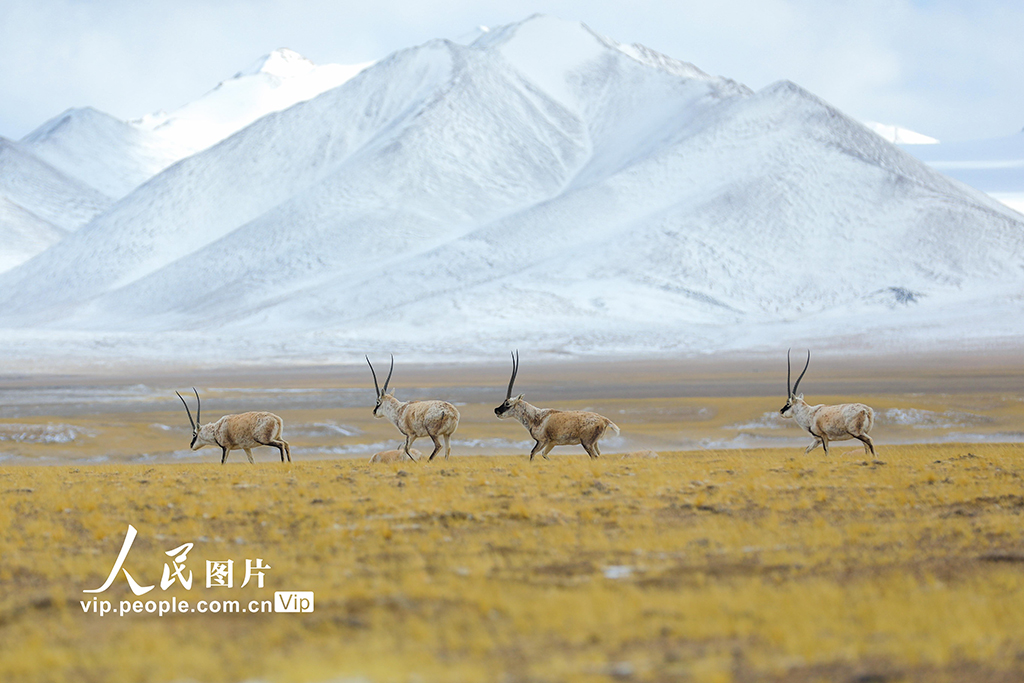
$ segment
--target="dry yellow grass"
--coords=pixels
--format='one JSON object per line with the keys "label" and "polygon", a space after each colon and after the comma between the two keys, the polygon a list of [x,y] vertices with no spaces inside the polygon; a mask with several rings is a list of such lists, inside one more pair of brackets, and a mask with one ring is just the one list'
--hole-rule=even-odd
{"label": "dry yellow grass", "polygon": [[[585,681],[606,679],[724,681],[886,680],[1007,681],[1024,677],[1024,447],[1016,445],[881,446],[878,462],[865,460],[862,449],[839,446],[830,459],[798,449],[661,453],[657,459],[610,456],[592,462],[575,453],[529,464],[524,456],[458,457],[447,462],[371,465],[359,460],[259,464],[119,465],[0,468],[0,681],[203,680],[323,681],[356,676],[376,681]],[[166,551],[194,541],[185,566],[195,574],[193,589],[156,587],[145,599],[272,599],[275,590],[314,590],[316,611],[306,614],[98,615],[81,611],[82,590],[100,586],[109,571],[130,522],[140,531],[125,567],[143,584],[159,584]],[[246,557],[271,564],[265,588],[206,589],[205,560],[235,559],[236,584]],[[100,599],[134,600],[122,576]]]}

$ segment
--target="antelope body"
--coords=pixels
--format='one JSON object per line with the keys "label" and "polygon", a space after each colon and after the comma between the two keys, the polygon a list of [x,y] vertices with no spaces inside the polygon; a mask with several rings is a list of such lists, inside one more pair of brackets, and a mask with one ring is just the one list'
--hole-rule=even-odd
{"label": "antelope body", "polygon": [[511,394],[518,368],[518,354],[513,354],[513,369],[505,401],[493,410],[499,419],[515,418],[525,427],[536,442],[529,456],[531,461],[538,452],[546,459],[554,446],[581,444],[592,460],[600,456],[598,441],[610,427],[616,434],[620,433],[619,427],[609,419],[594,412],[582,411],[566,411],[539,408],[525,401],[522,394],[513,398]]}
{"label": "antelope body", "polygon": [[289,444],[281,438],[283,427],[282,418],[270,412],[258,411],[227,415],[212,423],[201,424],[201,404],[198,393],[194,388],[197,399],[197,415],[194,421],[183,397],[177,394],[184,404],[193,428],[193,434],[190,446],[192,450],[197,450],[205,446],[216,446],[222,449],[222,464],[225,464],[229,451],[241,449],[245,452],[249,463],[254,463],[251,449],[261,446],[271,446],[279,449],[282,461],[291,461]]}
{"label": "antelope body", "polygon": [[406,438],[403,448],[404,452],[410,459],[415,460],[409,448],[418,438],[428,437],[434,442],[434,448],[427,460],[431,462],[444,445],[445,450],[444,459],[448,459],[451,451],[450,440],[459,423],[460,413],[451,403],[439,400],[430,400],[402,402],[395,398],[388,388],[393,369],[393,356],[391,357],[391,368],[382,390],[379,386],[372,366],[367,357],[377,392],[377,402],[372,414],[377,418],[386,417]]}
{"label": "antelope body", "polygon": [[875,456],[873,442],[869,434],[874,422],[874,410],[865,404],[854,403],[831,405],[820,404],[812,406],[805,401],[802,394],[796,395],[800,382],[809,367],[810,352],[808,351],[807,362],[794,387],[789,387],[790,378],[789,357],[787,353],[787,383],[789,395],[786,403],[780,411],[781,416],[788,418],[792,417],[801,428],[809,432],[815,440],[804,452],[809,453],[820,444],[828,456],[828,442],[857,439],[863,443],[865,452]]}

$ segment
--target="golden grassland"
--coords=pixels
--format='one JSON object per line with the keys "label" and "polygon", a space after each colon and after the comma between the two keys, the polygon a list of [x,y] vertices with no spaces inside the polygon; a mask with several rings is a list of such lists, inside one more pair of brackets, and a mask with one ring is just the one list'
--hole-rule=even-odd
{"label": "golden grassland", "polygon": [[[168,465],[114,464],[0,468],[0,681],[203,680],[323,681],[357,677],[373,681],[586,681],[597,680],[790,681],[1009,681],[1024,678],[1024,446],[1002,444],[879,446],[878,461],[843,443],[828,457],[800,449],[666,452],[655,458],[608,456],[594,462],[569,450],[532,464],[523,456],[454,455],[450,461],[373,465],[361,460]],[[304,614],[84,614],[79,601],[104,582],[131,523],[140,532],[124,566],[144,585],[158,584],[169,550],[193,541],[185,566],[195,574],[193,588],[156,588],[141,600],[273,600],[273,591],[314,590],[315,611]],[[234,559],[236,587],[246,558],[268,563],[265,588],[205,588],[205,561]],[[122,575],[100,599],[134,600]]]}

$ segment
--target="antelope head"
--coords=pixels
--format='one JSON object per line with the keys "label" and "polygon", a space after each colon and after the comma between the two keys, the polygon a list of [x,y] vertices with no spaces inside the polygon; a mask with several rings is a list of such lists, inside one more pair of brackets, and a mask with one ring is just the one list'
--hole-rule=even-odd
{"label": "antelope head", "polygon": [[393,392],[388,394],[389,383],[393,372],[394,361],[392,353],[391,358],[391,364],[388,376],[385,381],[383,389],[380,388],[373,368],[367,356],[365,357],[371,370],[375,385],[377,399],[373,413],[374,417],[379,418],[384,416],[380,410],[386,396],[391,396]]}
{"label": "antelope head", "polygon": [[194,387],[193,390],[197,399],[197,415],[193,421],[190,411],[184,398],[176,390],[176,393],[181,400],[187,412],[193,431],[192,438],[190,446],[191,450],[197,450],[202,447],[208,445],[215,445],[215,440],[208,425],[202,425],[200,421],[201,417],[201,402],[197,391]]}
{"label": "antelope head", "polygon": [[784,417],[792,417],[792,410],[796,402],[803,399],[803,394],[797,394],[800,382],[804,376],[809,365],[810,353],[808,349],[805,367],[798,378],[795,385],[791,385],[791,368],[790,351],[787,351],[787,384],[788,394],[787,401],[779,413]]}
{"label": "antelope head", "polygon": [[509,417],[513,407],[519,403],[523,398],[522,394],[512,399],[512,392],[514,383],[518,369],[518,350],[512,354],[513,367],[505,401],[499,406],[494,409],[496,416],[501,419]]}

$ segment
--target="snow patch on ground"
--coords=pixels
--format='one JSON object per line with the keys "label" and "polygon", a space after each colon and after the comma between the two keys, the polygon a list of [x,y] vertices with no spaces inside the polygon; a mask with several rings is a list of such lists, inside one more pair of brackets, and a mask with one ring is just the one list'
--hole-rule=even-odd
{"label": "snow patch on ground", "polygon": [[319,438],[344,436],[342,437],[357,436],[363,431],[353,426],[340,424],[333,422],[319,422],[317,423],[306,423],[295,425],[287,425],[287,434],[289,438],[293,436],[299,436],[305,438]]}
{"label": "snow patch on ground", "polygon": [[880,424],[889,423],[910,426],[920,429],[942,429],[959,428],[991,422],[990,418],[960,411],[949,410],[939,413],[939,412],[917,409],[901,409],[893,408],[876,413],[876,422]]}
{"label": "snow patch on ground", "polygon": [[774,430],[789,427],[795,424],[791,419],[783,418],[778,411],[770,411],[762,414],[761,418],[749,422],[727,425],[722,429],[737,430],[764,429]]}
{"label": "snow patch on ground", "polygon": [[67,444],[86,438],[94,438],[97,434],[90,430],[72,425],[60,424],[50,424],[42,425],[8,423],[0,425],[0,442],[32,443],[39,444]]}

